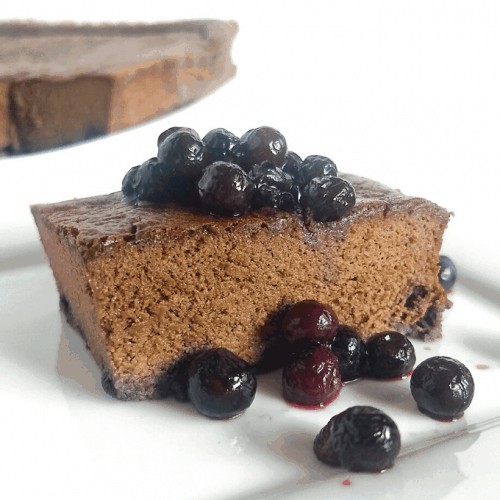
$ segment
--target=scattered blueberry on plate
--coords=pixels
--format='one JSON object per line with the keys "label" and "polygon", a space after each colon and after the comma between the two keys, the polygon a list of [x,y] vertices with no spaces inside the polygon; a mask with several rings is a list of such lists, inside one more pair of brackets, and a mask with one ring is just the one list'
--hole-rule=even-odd
{"label": "scattered blueberry on plate", "polygon": [[353,406],[333,417],[321,430],[314,440],[313,450],[319,460],[331,466],[345,469],[355,472],[381,472],[391,467],[400,452],[401,446],[400,432],[396,424],[390,417],[380,410],[370,406]]}
{"label": "scattered blueberry on plate", "polygon": [[418,365],[411,376],[410,385],[411,393],[420,411],[431,418],[448,421],[460,418],[471,403],[474,395],[475,387],[472,375],[466,366],[458,360],[443,356],[436,356],[427,359]]}
{"label": "scattered blueberry on plate", "polygon": [[224,348],[213,348],[198,354],[191,362],[188,369],[188,395],[191,402],[200,413],[211,418],[224,419],[235,417],[240,414],[251,405],[255,397],[257,385],[257,379],[253,368],[241,358]]}

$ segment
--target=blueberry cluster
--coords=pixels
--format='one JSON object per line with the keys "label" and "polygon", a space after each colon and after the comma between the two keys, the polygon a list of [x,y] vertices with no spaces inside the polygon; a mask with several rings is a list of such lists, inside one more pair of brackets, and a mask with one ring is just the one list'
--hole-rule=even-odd
{"label": "blueberry cluster", "polygon": [[248,131],[239,138],[223,128],[214,129],[207,133],[203,139],[192,129],[184,127],[173,127],[163,132],[158,139],[158,154],[141,165],[133,167],[125,176],[122,183],[122,192],[125,200],[134,203],[164,204],[173,201],[184,205],[201,208],[214,216],[238,216],[263,207],[270,207],[290,212],[302,210],[318,221],[330,221],[339,219],[354,206],[356,198],[353,186],[347,181],[337,176],[337,167],[328,157],[312,155],[302,160],[296,153],[289,151],[284,136],[274,128],[264,126]]}

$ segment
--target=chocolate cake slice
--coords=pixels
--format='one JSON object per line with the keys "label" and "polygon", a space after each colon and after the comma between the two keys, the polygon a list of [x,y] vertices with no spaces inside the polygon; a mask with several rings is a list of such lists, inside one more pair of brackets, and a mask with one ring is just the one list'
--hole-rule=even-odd
{"label": "chocolate cake slice", "polygon": [[365,338],[382,331],[395,330],[431,341],[440,337],[442,312],[451,305],[438,279],[438,263],[442,237],[450,215],[446,210],[424,199],[407,196],[365,178],[342,174],[356,189],[357,203],[349,214],[336,222],[309,221],[300,215],[269,209],[234,218],[212,217],[171,204],[166,207],[134,206],[124,202],[120,193],[47,205],[36,205],[31,208],[69,320],[84,337],[107,382],[108,390],[120,399],[141,399],[158,398],[168,393],[168,372],[185,354],[207,347],[225,347],[250,363],[257,363],[262,356],[269,323],[275,314],[288,305],[306,299],[316,300],[332,308],[341,322],[355,328]]}
{"label": "chocolate cake slice", "polygon": [[91,25],[35,23],[31,22],[0,22],[0,155],[32,152],[69,144],[126,128],[174,110],[207,94],[235,75],[235,68],[230,57],[231,45],[237,30],[237,23],[208,20],[150,24],[113,24]]}

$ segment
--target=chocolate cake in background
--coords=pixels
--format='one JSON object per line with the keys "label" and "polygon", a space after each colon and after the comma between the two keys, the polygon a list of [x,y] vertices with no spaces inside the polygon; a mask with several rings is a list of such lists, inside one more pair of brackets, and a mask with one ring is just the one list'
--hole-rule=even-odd
{"label": "chocolate cake in background", "polygon": [[150,24],[103,24],[99,25],[53,24],[37,22],[0,22],[0,155],[28,153],[70,144],[120,130],[172,111],[207,94],[235,75],[235,69],[230,56],[231,45],[237,30],[237,23],[211,20]]}
{"label": "chocolate cake in background", "polygon": [[168,393],[169,370],[186,354],[208,347],[225,347],[252,364],[262,358],[271,318],[288,305],[306,299],[316,300],[332,308],[341,323],[354,327],[365,339],[385,330],[395,330],[427,340],[440,338],[442,312],[452,305],[438,279],[441,242],[450,214],[444,209],[422,198],[409,197],[371,180],[341,173],[356,189],[356,204],[349,214],[332,223],[309,220],[298,213],[289,213],[267,208],[239,217],[215,217],[170,204],[165,207],[131,205],[123,201],[121,193],[31,207],[69,322],[82,334],[104,375],[108,391],[120,399],[147,399],[160,397]]}

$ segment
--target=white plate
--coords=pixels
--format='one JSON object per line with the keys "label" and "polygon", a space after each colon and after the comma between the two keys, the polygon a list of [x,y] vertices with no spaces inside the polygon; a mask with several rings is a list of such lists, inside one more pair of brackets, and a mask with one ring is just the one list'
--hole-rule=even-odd
{"label": "white plate", "polygon": [[[358,498],[438,499],[465,498],[480,490],[482,498],[496,498],[500,436],[500,401],[497,394],[500,381],[500,308],[494,303],[458,284],[452,295],[455,305],[445,318],[444,339],[440,343],[426,344],[416,341],[417,362],[437,354],[455,357],[469,366],[476,383],[476,395],[462,420],[450,423],[437,422],[419,413],[409,391],[409,380],[394,382],[357,381],[346,385],[338,399],[324,410],[311,411],[292,408],[282,400],[279,371],[260,377],[257,396],[252,406],[240,417],[227,421],[213,421],[200,416],[190,405],[168,400],[157,402],[118,402],[101,392],[100,373],[78,335],[60,319],[57,293],[50,269],[45,264],[4,271],[0,275],[0,286],[5,292],[0,300],[0,330],[3,360],[0,365],[3,431],[2,491],[10,492],[7,498],[33,498],[41,491],[50,492],[52,498],[159,498],[227,500]],[[355,404],[373,405],[387,412],[401,429],[403,448],[394,468],[383,474],[356,474],[327,467],[317,461],[312,451],[313,438],[333,415]]]}

